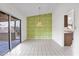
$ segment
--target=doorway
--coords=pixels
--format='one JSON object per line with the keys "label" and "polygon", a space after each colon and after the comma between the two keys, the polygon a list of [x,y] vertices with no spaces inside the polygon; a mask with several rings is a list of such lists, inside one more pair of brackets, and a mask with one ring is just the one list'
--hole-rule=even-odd
{"label": "doorway", "polygon": [[67,15],[64,15],[64,46],[72,46],[73,42],[74,34],[74,10],[73,9],[69,11],[65,14]]}

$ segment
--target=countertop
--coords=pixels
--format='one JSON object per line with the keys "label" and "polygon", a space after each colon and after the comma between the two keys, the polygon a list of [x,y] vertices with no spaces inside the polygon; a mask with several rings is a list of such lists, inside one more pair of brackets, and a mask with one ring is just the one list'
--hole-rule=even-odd
{"label": "countertop", "polygon": [[64,27],[64,33],[72,33],[73,31],[74,30],[67,28],[69,27]]}

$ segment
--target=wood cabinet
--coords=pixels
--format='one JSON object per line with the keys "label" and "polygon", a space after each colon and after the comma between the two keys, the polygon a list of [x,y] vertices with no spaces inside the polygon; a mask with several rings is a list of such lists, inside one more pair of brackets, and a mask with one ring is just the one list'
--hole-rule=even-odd
{"label": "wood cabinet", "polygon": [[73,33],[72,32],[70,33],[64,33],[64,46],[71,46],[73,38]]}
{"label": "wood cabinet", "polygon": [[66,15],[64,15],[64,27],[67,27],[68,25],[68,16]]}

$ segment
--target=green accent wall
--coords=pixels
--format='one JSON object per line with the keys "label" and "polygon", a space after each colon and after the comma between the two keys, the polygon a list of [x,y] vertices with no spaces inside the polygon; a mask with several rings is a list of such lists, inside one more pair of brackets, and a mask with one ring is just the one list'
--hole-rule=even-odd
{"label": "green accent wall", "polygon": [[[44,14],[33,16],[31,16],[27,17],[27,38],[30,39],[52,39],[52,13],[47,13],[49,14]],[[40,22],[41,22],[41,26],[36,25]]]}

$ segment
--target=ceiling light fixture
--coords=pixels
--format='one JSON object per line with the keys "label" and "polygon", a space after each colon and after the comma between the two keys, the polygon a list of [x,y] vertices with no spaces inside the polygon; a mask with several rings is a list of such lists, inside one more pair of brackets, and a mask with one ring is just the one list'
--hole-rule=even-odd
{"label": "ceiling light fixture", "polygon": [[39,13],[38,18],[37,27],[42,27],[43,25],[40,19],[40,7],[38,7]]}

